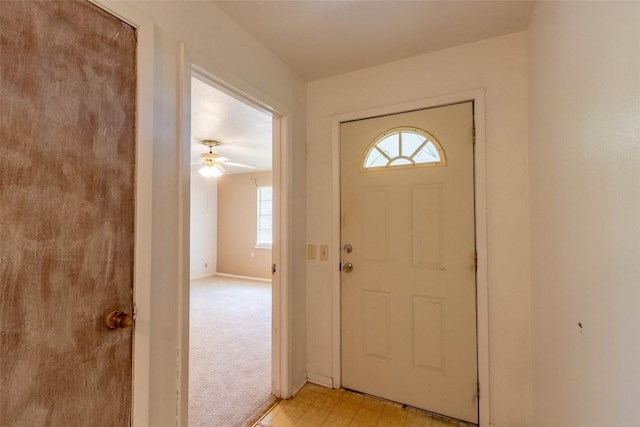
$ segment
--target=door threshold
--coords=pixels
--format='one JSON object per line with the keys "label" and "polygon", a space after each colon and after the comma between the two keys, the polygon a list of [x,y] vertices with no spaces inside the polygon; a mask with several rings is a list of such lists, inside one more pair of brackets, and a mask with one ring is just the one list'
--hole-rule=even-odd
{"label": "door threshold", "polygon": [[270,406],[263,411],[262,411],[257,415],[256,416],[256,420],[249,425],[249,427],[259,427],[259,425],[262,419],[274,408],[283,400],[281,398],[277,398]]}
{"label": "door threshold", "polygon": [[460,427],[478,427],[478,424],[471,423],[458,419],[419,408],[406,404],[394,401],[377,396],[365,393],[355,390],[342,387],[341,389],[348,392],[364,396],[381,402],[390,403],[412,411],[415,411],[429,416],[435,419],[438,419],[452,423],[456,423]]}

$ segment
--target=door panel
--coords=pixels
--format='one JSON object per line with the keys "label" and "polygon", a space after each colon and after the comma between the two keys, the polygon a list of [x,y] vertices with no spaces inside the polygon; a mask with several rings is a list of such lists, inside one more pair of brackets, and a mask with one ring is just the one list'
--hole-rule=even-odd
{"label": "door panel", "polygon": [[3,2],[0,12],[0,227],[0,426],[130,426],[132,371],[132,328],[111,330],[105,327],[105,314],[120,308],[130,313],[132,304],[134,215],[136,34],[134,29],[86,1]]}
{"label": "door panel", "polygon": [[[352,244],[353,252],[342,254],[342,261],[353,265],[352,272],[342,272],[342,374],[345,387],[467,421],[477,422],[477,372],[474,256],[475,252],[473,180],[472,102],[345,123],[341,124],[341,245]],[[436,148],[425,152],[418,150],[419,140],[413,134],[394,138],[393,129],[415,130],[419,128],[440,143],[440,163],[431,165],[411,165],[408,159],[413,151],[423,158],[436,155]],[[363,161],[377,166],[388,160],[367,156],[367,150],[378,136],[384,141],[379,156],[387,156],[390,166],[396,162],[402,167],[365,167]]]}

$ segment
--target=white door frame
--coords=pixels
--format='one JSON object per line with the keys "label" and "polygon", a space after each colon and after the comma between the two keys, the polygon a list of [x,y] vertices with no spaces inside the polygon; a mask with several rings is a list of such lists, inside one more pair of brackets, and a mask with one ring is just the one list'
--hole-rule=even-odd
{"label": "white door frame", "polygon": [[284,105],[273,99],[206,56],[180,42],[180,113],[179,121],[180,143],[179,158],[180,180],[179,197],[181,206],[179,223],[180,269],[180,298],[178,382],[178,425],[187,426],[188,395],[189,335],[190,257],[189,231],[190,226],[191,122],[191,76],[195,73],[216,88],[246,103],[251,104],[273,114],[273,190],[278,202],[274,207],[272,262],[277,266],[272,278],[272,393],[279,397],[290,397],[289,364],[289,318],[288,307],[289,291],[288,208],[291,195],[289,182],[290,160],[291,111]]}
{"label": "white door frame", "polygon": [[151,266],[152,170],[154,111],[154,24],[150,19],[125,4],[101,0],[88,0],[92,3],[135,28],[137,32],[136,73],[136,168],[135,179],[134,268],[133,301],[136,307],[136,317],[133,340],[133,371],[131,424],[135,427],[149,426],[150,359]]}
{"label": "white door frame", "polygon": [[[479,426],[486,427],[490,426],[489,377],[488,284],[487,269],[488,265],[487,226],[486,156],[485,123],[485,94],[483,89],[472,91],[457,93],[341,114],[332,117],[332,230],[331,240],[333,249],[331,262],[335,265],[339,266],[341,253],[340,246],[340,124],[344,122],[429,108],[468,101],[474,101],[474,122],[476,130],[476,141],[474,145],[475,225],[476,239],[476,248],[478,255],[476,278],[477,308],[478,375],[481,386],[481,397],[479,401]],[[336,267],[332,279],[334,296],[332,305],[333,329],[332,333],[333,347],[332,363],[333,387],[338,389],[341,385],[341,272]]]}

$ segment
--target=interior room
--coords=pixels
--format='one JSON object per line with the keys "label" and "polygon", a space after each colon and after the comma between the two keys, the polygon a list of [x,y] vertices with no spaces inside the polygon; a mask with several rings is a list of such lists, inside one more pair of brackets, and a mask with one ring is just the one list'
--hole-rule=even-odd
{"label": "interior room", "polygon": [[[69,418],[86,420],[86,425],[187,426],[197,411],[190,380],[208,377],[191,364],[191,309],[206,299],[192,295],[192,283],[214,276],[234,284],[248,276],[262,290],[271,273],[271,316],[257,322],[271,327],[270,393],[281,400],[261,425],[450,425],[461,422],[486,427],[634,426],[639,424],[640,342],[637,338],[640,293],[640,1],[190,1],[80,0],[72,2],[5,1],[0,8],[0,275],[0,425],[66,425]],[[191,122],[192,73],[219,90],[269,112],[273,142],[271,183],[276,193],[272,250],[254,246],[239,246],[241,231],[230,231],[221,221],[241,219],[238,212],[226,216],[219,211],[237,195],[269,184],[265,171],[233,149],[232,135],[197,134]],[[419,280],[398,306],[388,285],[410,283],[366,269],[388,255],[452,284],[471,283],[460,298],[473,303],[463,316],[455,316],[454,296],[421,288]],[[417,404],[385,395],[405,392],[406,371],[438,381],[456,376],[460,359],[475,361],[452,404],[434,396],[438,409],[414,412]],[[438,240],[458,213],[470,214],[464,241],[474,244],[452,265],[447,251],[406,237],[409,226]],[[421,152],[406,152],[403,141],[410,139],[442,148],[444,155],[421,169],[429,180],[399,179],[406,187],[394,192],[383,177],[402,176]],[[438,111],[458,126],[464,161],[458,162],[453,145],[430,122],[377,125],[400,114]],[[376,391],[351,386],[353,361],[366,359],[368,369],[393,365],[401,336],[420,344],[404,352],[403,378],[381,369],[365,375]],[[459,163],[465,163],[466,209],[450,209],[449,181],[437,181]],[[393,224],[385,234],[354,232],[352,241],[342,241],[344,207],[363,214],[367,229]],[[228,166],[219,178],[203,179],[196,164],[208,152],[256,169]],[[353,152],[342,152],[352,124],[365,134]],[[341,199],[345,166],[358,190],[351,199]],[[465,351],[456,351],[455,321],[465,318]],[[381,248],[398,236],[412,243],[405,252]],[[368,149],[380,151],[381,170],[367,170]],[[471,406],[470,415],[442,417],[444,407]],[[344,287],[366,276],[377,287]],[[387,222],[396,212],[396,197],[403,197],[402,218]],[[422,213],[442,228],[419,227]],[[462,122],[445,107],[464,105]],[[471,276],[471,282],[453,280],[449,273]],[[401,158],[407,168],[385,168]],[[435,337],[432,347],[414,338]],[[398,144],[383,150],[387,135]],[[223,334],[215,331],[205,337],[218,340]]]}
{"label": "interior room", "polygon": [[271,389],[271,351],[272,289],[271,285],[272,209],[272,115],[217,88],[205,78],[194,75],[191,80],[191,116],[190,243],[189,426],[236,425],[250,425],[276,401]]}

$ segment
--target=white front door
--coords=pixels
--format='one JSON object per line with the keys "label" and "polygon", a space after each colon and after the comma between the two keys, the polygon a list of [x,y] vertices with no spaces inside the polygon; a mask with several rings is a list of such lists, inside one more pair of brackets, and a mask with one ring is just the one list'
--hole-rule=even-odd
{"label": "white front door", "polygon": [[406,404],[473,423],[478,423],[477,380],[473,131],[473,102],[446,106],[344,123],[341,127],[341,228],[342,272],[342,371],[344,387]]}

